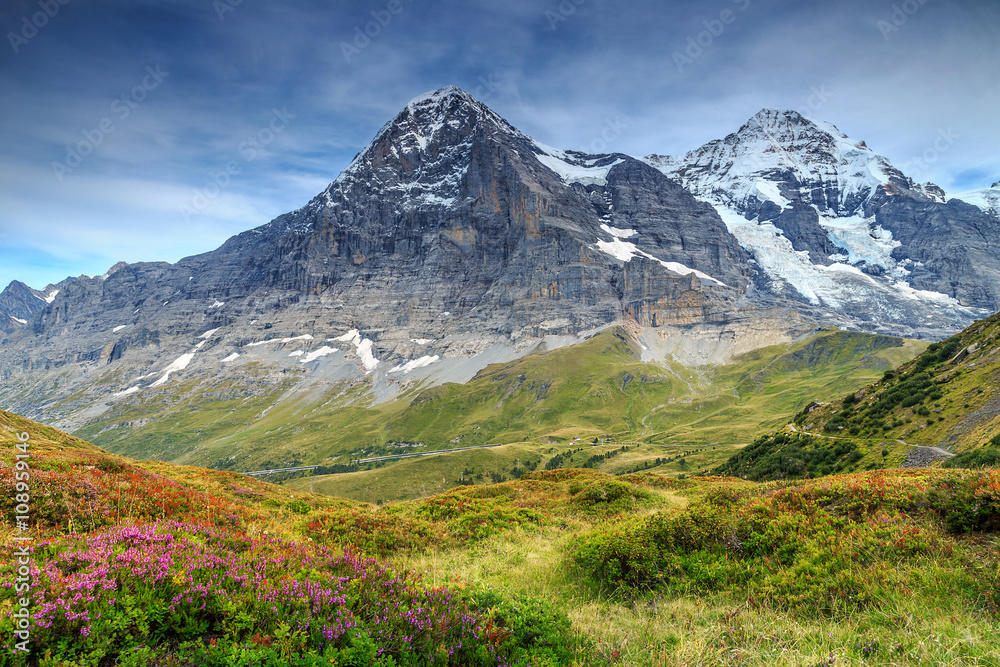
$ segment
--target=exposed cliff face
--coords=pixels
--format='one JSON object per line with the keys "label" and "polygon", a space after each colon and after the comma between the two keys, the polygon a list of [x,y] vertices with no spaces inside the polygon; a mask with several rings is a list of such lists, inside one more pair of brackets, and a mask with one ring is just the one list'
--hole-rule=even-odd
{"label": "exposed cliff face", "polygon": [[[73,427],[124,401],[139,404],[187,381],[298,387],[298,392],[364,382],[369,400],[384,400],[416,382],[464,381],[488,363],[515,358],[543,341],[546,346],[568,345],[613,322],[626,321],[641,327],[718,327],[726,331],[758,331],[752,320],[784,321],[799,334],[817,322],[896,334],[934,336],[958,329],[996,301],[997,255],[989,240],[997,221],[981,209],[928,194],[859,142],[791,112],[762,112],[734,134],[680,158],[591,155],[551,148],[526,136],[462,90],[447,88],[416,98],[390,121],[332,184],[302,208],[232,238],[216,250],[177,262],[118,265],[105,276],[69,281],[41,296],[12,286],[3,313],[25,304],[30,312],[2,329],[0,400],[20,412]],[[762,340],[785,336],[770,323]]]}
{"label": "exposed cliff face", "polygon": [[[31,373],[72,366],[73,385],[115,372],[116,381],[104,391],[116,400],[163,386],[173,374],[230,373],[265,350],[252,342],[310,337],[297,362],[319,351],[310,368],[319,364],[335,379],[367,376],[391,395],[391,368],[413,362],[446,370],[449,360],[485,355],[445,377],[460,380],[492,360],[516,356],[547,336],[574,336],[629,317],[645,325],[728,321],[749,304],[754,272],[748,255],[712,208],[647,164],[624,155],[593,156],[559,151],[535,142],[465,93],[452,87],[415,99],[388,124],[327,189],[302,208],[228,240],[220,249],[177,262],[124,265],[105,277],[73,281],[4,342],[0,373],[22,389]],[[47,399],[17,390],[20,410],[37,415]],[[92,413],[100,408],[81,404],[66,411]],[[54,403],[64,394],[61,389],[46,395]],[[275,353],[261,361],[279,362]]]}

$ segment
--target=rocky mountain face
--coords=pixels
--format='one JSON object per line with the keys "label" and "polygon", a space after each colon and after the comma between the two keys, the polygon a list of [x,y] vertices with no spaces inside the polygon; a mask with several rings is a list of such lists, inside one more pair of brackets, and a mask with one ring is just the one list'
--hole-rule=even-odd
{"label": "rocky mountain face", "polygon": [[942,189],[932,184],[918,185],[861,142],[853,140],[828,123],[807,119],[795,112],[764,109],[734,133],[681,156],[648,156],[646,160],[715,207],[729,229],[753,255],[769,282],[769,290],[837,311],[861,329],[891,322],[903,333],[919,322],[942,333],[955,331],[955,325],[1000,309],[1000,219],[984,193],[948,198]]}
{"label": "rocky mountain face", "polygon": [[417,97],[389,122],[330,186],[302,208],[232,238],[217,250],[172,263],[121,264],[104,276],[69,281],[43,298],[12,285],[0,356],[0,399],[11,409],[74,429],[110,409],[141,414],[143,402],[205,382],[229,382],[226,397],[292,379],[290,392],[363,384],[368,400],[386,400],[412,384],[467,380],[488,363],[516,358],[531,348],[571,344],[612,323],[625,321],[643,331],[649,350],[682,354],[684,331],[697,330],[700,349],[747,348],[744,331],[760,346],[801,334],[819,323],[910,336],[939,337],[957,330],[982,314],[1000,308],[996,215],[977,205],[946,199],[939,189],[914,184],[884,159],[830,127],[787,112],[762,111],[735,134],[681,157],[594,155],[558,150],[532,140],[462,90],[447,88]]}
{"label": "rocky mountain face", "polygon": [[19,281],[12,281],[0,294],[0,331],[10,333],[25,325],[31,317],[53,301],[61,286],[74,279],[68,279],[57,285],[50,285],[44,290],[36,290]]}

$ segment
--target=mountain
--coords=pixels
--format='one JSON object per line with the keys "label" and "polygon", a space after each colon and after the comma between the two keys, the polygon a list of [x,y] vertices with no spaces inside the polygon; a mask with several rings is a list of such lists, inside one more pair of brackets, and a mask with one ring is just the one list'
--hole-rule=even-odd
{"label": "mountain", "polygon": [[58,290],[51,286],[44,291],[36,290],[19,281],[12,281],[0,294],[0,331],[10,332],[26,324],[31,317],[54,299]]}
{"label": "mountain", "polygon": [[796,112],[765,109],[750,119],[736,132],[679,157],[649,155],[646,160],[705,200],[712,203],[735,236],[752,251],[773,292],[784,293],[857,319],[856,325],[893,322],[899,328],[912,327],[914,322],[938,322],[942,332],[1000,309],[1000,250],[995,242],[1000,230],[996,208],[973,206],[987,196],[947,199],[943,190],[931,184],[918,185],[862,142],[850,139],[831,124],[805,118]]}
{"label": "mountain", "polygon": [[[616,322],[634,326],[644,362],[721,363],[755,347],[801,340],[821,325],[911,337],[942,338],[997,307],[998,250],[990,244],[1000,222],[978,207],[941,197],[932,186],[917,186],[860,143],[791,112],[762,111],[735,134],[679,158],[594,155],[551,148],[526,136],[470,95],[451,86],[416,98],[387,123],[330,186],[303,207],[230,239],[217,250],[168,263],[120,264],[103,276],[70,281],[20,325],[2,334],[0,399],[9,407],[72,430],[99,423],[104,437],[142,427],[155,414],[170,414],[193,401],[235,415],[239,403],[256,406],[244,428],[272,414],[297,415],[292,406],[305,396],[331,408],[377,405],[444,382],[465,383],[490,364],[513,361],[530,352],[581,343]],[[195,431],[163,447],[198,449]]]}

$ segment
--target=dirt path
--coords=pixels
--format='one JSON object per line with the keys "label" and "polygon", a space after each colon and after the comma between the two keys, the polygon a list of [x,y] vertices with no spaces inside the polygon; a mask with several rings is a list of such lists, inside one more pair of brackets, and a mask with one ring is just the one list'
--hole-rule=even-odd
{"label": "dirt path", "polygon": [[[899,467],[904,468],[929,467],[934,462],[955,456],[955,454],[939,447],[934,446],[930,447],[910,444],[901,439],[895,439],[897,443],[910,447],[911,450]],[[789,424],[790,428],[794,432],[833,440],[848,439],[839,437],[800,430],[793,424]]]}

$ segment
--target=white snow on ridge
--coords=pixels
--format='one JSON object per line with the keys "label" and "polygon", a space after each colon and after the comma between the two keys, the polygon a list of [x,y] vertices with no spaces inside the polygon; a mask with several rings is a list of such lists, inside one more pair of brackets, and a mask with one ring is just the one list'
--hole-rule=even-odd
{"label": "white snow on ridge", "polygon": [[214,328],[216,329],[211,329],[201,334],[199,337],[205,339],[209,338],[211,336],[219,330],[219,328]]}
{"label": "white snow on ridge", "polygon": [[112,329],[112,333],[115,333],[127,327],[127,325],[118,325]]}
{"label": "white snow on ridge", "polygon": [[310,352],[304,356],[298,361],[301,363],[308,363],[324,356],[337,352],[338,348],[332,348],[325,345],[318,349]]}
{"label": "white snow on ridge", "polygon": [[[914,289],[901,278],[907,273],[887,256],[894,243],[889,232],[880,232],[878,226],[874,233],[881,233],[882,237],[876,240],[883,244],[884,256],[880,256],[872,250],[877,244],[862,248],[858,252],[874,252],[869,255],[856,255],[857,260],[877,264],[882,260],[888,264],[890,280],[878,280],[849,264],[839,261],[827,266],[811,263],[808,251],[796,251],[780,229],[771,223],[748,220],[736,211],[716,204],[716,208],[730,232],[754,257],[762,269],[772,280],[783,281],[813,304],[840,309],[846,302],[856,302],[876,293],[897,295],[912,300],[930,301],[951,306],[960,307],[958,301],[945,294]],[[860,229],[867,232],[869,221],[862,219],[832,219],[836,223],[843,223],[841,238],[850,240],[850,234],[858,234]]]}
{"label": "white snow on ridge", "polygon": [[885,157],[874,152],[862,142],[851,139],[832,124],[802,117],[794,111],[764,109],[746,122],[739,130],[723,139],[710,142],[681,156],[650,155],[642,159],[665,174],[678,180],[698,196],[737,210],[745,210],[754,198],[758,201],[770,200],[784,208],[788,202],[778,188],[775,175],[791,172],[800,183],[810,185],[798,191],[803,202],[826,205],[825,194],[814,202],[815,183],[821,193],[833,188],[837,190],[841,207],[848,213],[856,212],[863,201],[873,196],[878,187],[888,184],[891,176],[900,174]]}
{"label": "white snow on ridge", "polygon": [[210,309],[224,306],[226,302],[216,301],[208,308]]}
{"label": "white snow on ridge", "polygon": [[440,358],[437,354],[432,356],[424,356],[417,359],[409,361],[404,364],[398,365],[390,369],[387,373],[391,373],[402,372],[403,374],[407,374],[413,370],[423,367],[425,367],[435,362],[439,361]]}
{"label": "white snow on ridge", "polygon": [[985,189],[973,190],[948,196],[948,200],[957,199],[980,208],[986,213],[990,213],[996,216],[1000,216],[1000,188],[987,188]]}
{"label": "white snow on ridge", "polygon": [[[598,240],[596,244],[597,249],[623,262],[627,262],[637,256],[641,256],[655,261],[668,270],[685,277],[693,273],[699,278],[723,286],[727,285],[707,274],[677,262],[663,261],[637,248],[635,244],[622,240],[616,236],[612,241]],[[632,232],[635,230],[622,230]]]}
{"label": "white snow on ridge", "polygon": [[304,354],[304,350],[296,350],[292,352],[287,356],[293,357],[296,357],[301,356]]}
{"label": "white snow on ridge", "polygon": [[410,341],[419,345],[426,345],[432,342],[434,342],[433,339],[409,339],[412,340]]}
{"label": "white snow on ridge", "polygon": [[126,389],[112,394],[112,398],[117,398],[125,396],[135,393],[137,393],[141,388],[137,385]]}
{"label": "white snow on ridge", "polygon": [[195,354],[193,351],[182,355],[160,372],[164,373],[160,379],[149,385],[149,388],[157,387],[166,383],[171,373],[184,370],[192,360]]}
{"label": "white snow on ridge", "polygon": [[222,362],[225,363],[233,361],[239,357],[241,355],[237,352],[233,352],[233,353],[226,357],[227,358],[222,359]]}
{"label": "white snow on ridge", "polygon": [[577,182],[583,185],[605,185],[608,174],[612,167],[623,162],[623,159],[618,159],[614,162],[605,166],[594,166],[595,160],[576,160],[563,151],[541,143],[534,140],[534,145],[541,152],[535,154],[536,159],[559,176],[567,184]]}
{"label": "white snow on ridge", "polygon": [[46,294],[46,297],[43,299],[48,303],[52,303],[55,298],[60,291],[61,290],[55,289],[57,290],[54,290],[50,293]]}
{"label": "white snow on ridge", "polygon": [[11,316],[12,319],[18,322],[23,325],[27,323],[27,320]]}

